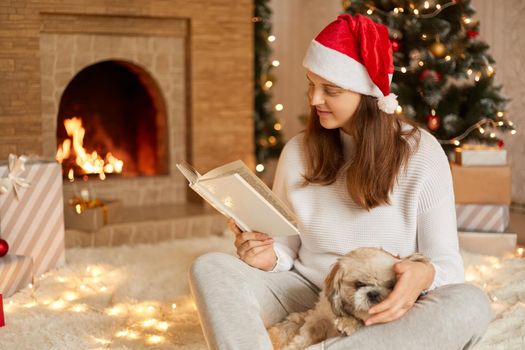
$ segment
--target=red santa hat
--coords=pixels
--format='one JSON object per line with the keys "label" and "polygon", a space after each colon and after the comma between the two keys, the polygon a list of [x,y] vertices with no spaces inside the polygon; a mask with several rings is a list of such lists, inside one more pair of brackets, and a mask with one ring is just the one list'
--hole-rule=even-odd
{"label": "red santa hat", "polygon": [[366,95],[377,97],[379,109],[387,113],[394,113],[398,105],[397,96],[390,93],[390,85],[394,71],[392,50],[387,27],[377,23],[365,16],[358,14],[353,17],[347,14],[343,14],[323,29],[311,43],[303,61],[303,66],[314,73],[343,88]]}

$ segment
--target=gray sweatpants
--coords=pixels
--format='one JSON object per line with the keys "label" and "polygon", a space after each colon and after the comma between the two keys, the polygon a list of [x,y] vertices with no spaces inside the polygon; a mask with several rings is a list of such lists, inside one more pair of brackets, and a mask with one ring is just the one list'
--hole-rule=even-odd
{"label": "gray sweatpants", "polygon": [[[280,321],[292,312],[303,311],[313,307],[318,298],[319,289],[295,270],[273,273],[253,268],[234,256],[222,253],[208,253],[196,259],[191,267],[189,275],[190,287],[197,306],[203,330],[209,349],[272,350],[272,346],[266,328]],[[319,349],[327,349],[331,350],[348,349],[430,350],[469,349],[480,340],[487,328],[492,316],[490,304],[485,294],[477,287],[466,284],[457,284],[437,288],[418,300],[414,306],[401,318],[392,322],[363,327],[351,336],[332,338],[322,343],[311,346],[308,350]]]}

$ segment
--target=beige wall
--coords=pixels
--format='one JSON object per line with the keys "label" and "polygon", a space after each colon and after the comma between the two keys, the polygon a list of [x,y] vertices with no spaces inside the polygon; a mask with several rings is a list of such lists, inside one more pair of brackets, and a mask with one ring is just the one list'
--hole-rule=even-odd
{"label": "beige wall", "polygon": [[[525,69],[521,68],[521,62],[525,57],[525,2],[518,0],[495,1],[491,0],[474,0],[473,5],[477,12],[476,16],[481,22],[481,39],[486,41],[491,47],[489,51],[496,61],[496,82],[504,86],[503,93],[512,100],[508,110],[510,119],[514,121],[519,129],[519,133],[513,136],[509,134],[504,137],[513,169],[513,202],[525,203],[525,114],[520,111],[525,111]],[[270,3],[273,9],[274,34],[278,37],[274,45],[276,58],[280,59],[281,65],[275,70],[277,82],[273,91],[275,101],[286,106],[280,115],[284,127],[283,131],[286,141],[302,129],[297,116],[307,111],[306,96],[306,84],[301,61],[310,40],[328,23],[342,12],[341,0],[274,0]]]}

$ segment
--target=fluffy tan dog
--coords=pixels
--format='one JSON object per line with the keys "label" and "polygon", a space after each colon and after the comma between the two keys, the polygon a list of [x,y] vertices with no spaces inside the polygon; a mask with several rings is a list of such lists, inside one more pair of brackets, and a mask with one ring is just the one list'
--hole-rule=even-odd
{"label": "fluffy tan dog", "polygon": [[368,310],[385,299],[393,289],[396,282],[396,276],[393,270],[393,265],[403,260],[429,262],[427,258],[420,254],[414,254],[402,259],[378,248],[358,248],[339,258],[326,278],[323,290],[321,291],[319,300],[313,309],[303,312],[290,314],[285,320],[275,325],[268,330],[275,349],[291,350],[302,349],[332,337],[343,335],[350,335],[360,328],[369,317]]}

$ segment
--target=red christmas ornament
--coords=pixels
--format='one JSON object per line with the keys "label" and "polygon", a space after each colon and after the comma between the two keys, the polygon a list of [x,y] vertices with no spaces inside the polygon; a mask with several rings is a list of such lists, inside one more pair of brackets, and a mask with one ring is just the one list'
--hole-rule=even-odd
{"label": "red christmas ornament", "polygon": [[504,141],[502,140],[498,140],[497,143],[497,145],[501,150],[504,146]]}
{"label": "red christmas ornament", "polygon": [[430,130],[434,131],[438,129],[440,125],[440,118],[438,115],[434,115],[430,114],[427,117],[427,125]]}
{"label": "red christmas ornament", "polygon": [[480,33],[475,30],[468,30],[467,32],[467,36],[472,39],[476,38],[479,34]]}
{"label": "red christmas ornament", "polygon": [[441,80],[441,75],[439,72],[426,68],[425,68],[419,76],[419,80],[422,81],[428,79],[432,79],[438,82]]}
{"label": "red christmas ornament", "polygon": [[394,39],[392,41],[391,39],[392,48],[394,52],[399,52],[401,49],[401,44],[398,40]]}
{"label": "red christmas ornament", "polygon": [[9,248],[8,242],[0,238],[0,257],[1,257],[5,256],[8,252]]}

